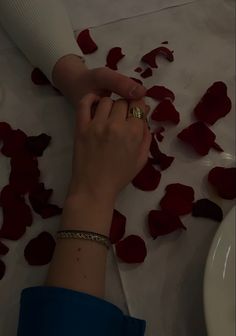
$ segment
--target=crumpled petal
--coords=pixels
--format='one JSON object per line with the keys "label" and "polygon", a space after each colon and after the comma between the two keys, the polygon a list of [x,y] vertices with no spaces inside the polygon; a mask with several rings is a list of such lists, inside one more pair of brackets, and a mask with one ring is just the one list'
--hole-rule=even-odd
{"label": "crumpled petal", "polygon": [[150,97],[158,101],[161,101],[165,99],[169,99],[172,101],[176,100],[175,99],[175,96],[173,92],[167,88],[163,86],[154,85],[154,86],[148,89],[145,96]]}
{"label": "crumpled petal", "polygon": [[106,61],[106,66],[113,70],[117,70],[118,69],[117,65],[120,60],[125,56],[122,52],[122,49],[119,47],[115,47],[109,50]]}
{"label": "crumpled petal", "polygon": [[140,237],[136,235],[130,235],[116,244],[116,253],[117,255],[123,262],[128,263],[141,263],[145,260],[147,253],[147,249],[144,240]]}
{"label": "crumpled petal", "polygon": [[77,38],[77,42],[79,46],[83,53],[84,54],[91,54],[95,52],[98,48],[95,42],[92,38],[90,34],[90,33],[89,29],[84,29],[86,30],[81,31],[78,36]]}
{"label": "crumpled petal", "polygon": [[175,107],[169,99],[164,99],[166,100],[161,101],[157,107],[153,111],[151,116],[152,120],[159,122],[162,121],[168,121],[175,124],[178,124],[180,120],[180,115],[178,111],[177,111]]}
{"label": "crumpled petal", "polygon": [[168,49],[168,48],[162,46],[157,48],[156,48],[151,51],[143,56],[140,60],[146,63],[151,67],[154,68],[158,68],[157,64],[156,63],[156,57],[160,55],[164,56],[169,62],[175,61],[174,60],[173,52]]}
{"label": "crumpled petal", "polygon": [[146,69],[142,72],[140,76],[145,79],[146,78],[151,77],[153,74],[153,72],[151,68],[148,68]]}
{"label": "crumpled petal", "polygon": [[233,168],[215,167],[209,172],[208,176],[208,180],[211,185],[216,189],[216,191],[221,198],[230,200],[236,198],[236,169],[234,166]]}
{"label": "crumpled petal", "polygon": [[28,136],[26,140],[26,146],[30,153],[32,153],[33,156],[42,156],[44,151],[48,146],[51,140],[51,137],[43,133],[37,136]]}
{"label": "crumpled petal", "polygon": [[192,215],[195,217],[202,217],[211,219],[216,221],[221,222],[223,218],[223,212],[221,208],[215,203],[208,199],[200,199],[193,204]]}
{"label": "crumpled petal", "polygon": [[158,186],[160,182],[161,177],[161,173],[153,167],[150,160],[148,160],[146,164],[142,170],[139,173],[132,181],[133,186],[141,190],[146,191],[151,191],[155,190]]}
{"label": "crumpled petal", "polygon": [[152,164],[160,166],[161,170],[165,170],[170,167],[170,166],[174,160],[174,157],[166,155],[160,151],[159,146],[156,140],[154,135],[152,135],[152,139],[150,147],[150,152],[153,158],[151,159],[150,160]]}

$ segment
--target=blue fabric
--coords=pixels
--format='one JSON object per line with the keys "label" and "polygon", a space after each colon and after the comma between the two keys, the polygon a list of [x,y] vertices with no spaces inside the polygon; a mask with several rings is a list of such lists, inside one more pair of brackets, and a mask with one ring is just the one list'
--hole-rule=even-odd
{"label": "blue fabric", "polygon": [[34,287],[26,289],[22,292],[20,315],[18,329],[18,336],[91,336],[143,336],[145,331],[145,321],[132,318],[123,314],[121,310],[112,304],[104,300],[82,293],[61,288],[51,287]]}

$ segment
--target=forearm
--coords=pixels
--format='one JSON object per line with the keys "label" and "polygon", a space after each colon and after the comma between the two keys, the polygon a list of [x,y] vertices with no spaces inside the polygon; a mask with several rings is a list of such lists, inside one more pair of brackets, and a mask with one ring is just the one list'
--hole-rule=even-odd
{"label": "forearm", "polygon": [[[77,239],[58,239],[53,260],[50,267],[46,285],[50,286],[61,287],[82,292],[99,297],[104,297],[106,265],[107,248],[96,242]],[[61,229],[69,229],[90,231],[102,234],[108,237],[113,210],[113,203],[101,201],[96,202],[90,197],[77,197],[67,201],[65,205]]]}
{"label": "forearm", "polygon": [[81,52],[74,38],[73,30],[66,12],[63,6],[59,0],[0,0],[0,22],[10,36],[34,66],[36,66],[40,68],[51,81],[52,79],[52,71],[57,61],[66,55],[80,55]]}

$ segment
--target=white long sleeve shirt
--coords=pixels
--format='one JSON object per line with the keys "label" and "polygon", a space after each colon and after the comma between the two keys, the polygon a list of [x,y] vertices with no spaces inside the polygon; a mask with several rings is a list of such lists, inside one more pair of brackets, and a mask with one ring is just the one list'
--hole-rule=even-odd
{"label": "white long sleeve shirt", "polygon": [[57,61],[62,57],[69,54],[80,55],[82,54],[75,40],[72,27],[67,13],[60,0],[0,0],[0,23],[13,40],[33,65],[41,69],[48,78],[52,81],[52,70]]}

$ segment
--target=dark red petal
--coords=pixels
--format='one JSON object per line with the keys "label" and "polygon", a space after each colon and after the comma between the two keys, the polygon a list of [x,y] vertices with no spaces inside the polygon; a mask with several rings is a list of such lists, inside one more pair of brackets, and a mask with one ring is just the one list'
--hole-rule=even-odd
{"label": "dark red petal", "polygon": [[152,120],[158,121],[167,121],[171,122],[175,124],[178,124],[180,120],[180,116],[178,111],[177,111],[175,107],[169,99],[164,99],[166,100],[161,101],[157,107],[153,111],[151,116]]}
{"label": "dark red petal", "polygon": [[144,191],[151,191],[155,190],[158,186],[160,182],[161,177],[161,173],[153,167],[150,161],[149,159],[144,167],[134,179],[133,178],[132,184],[137,188]]}
{"label": "dark red petal", "polygon": [[0,241],[0,255],[6,255],[8,253],[9,249],[7,246]]}
{"label": "dark red petal", "polygon": [[164,41],[162,42],[160,43],[162,44],[168,44],[168,41]]}
{"label": "dark red petal", "polygon": [[139,79],[132,77],[130,77],[130,78],[139,84],[143,85],[143,82]]}
{"label": "dark red petal", "polygon": [[10,185],[6,185],[2,190],[0,196],[0,205],[3,207],[7,207],[11,208],[13,203],[17,202],[22,201],[22,197],[18,194],[16,192],[14,188]]}
{"label": "dark red petal", "polygon": [[32,82],[36,85],[50,85],[50,81],[48,79],[40,69],[36,68],[34,68],[31,74],[31,78]]}
{"label": "dark red petal", "polygon": [[142,72],[140,76],[143,78],[147,78],[152,76],[153,74],[153,72],[151,68],[148,68],[146,69]]}
{"label": "dark red petal", "polygon": [[8,156],[6,157],[11,157],[15,155],[18,155],[20,151],[24,150],[25,146],[26,138],[27,138],[26,134],[22,131],[18,129],[16,130],[12,130],[4,140],[4,144],[1,150],[3,155]]}
{"label": "dark red petal", "polygon": [[51,260],[54,252],[55,246],[55,241],[49,232],[43,232],[40,234],[35,238],[30,241],[25,248],[24,253],[25,258],[29,264],[30,265],[44,265],[48,264]]}
{"label": "dark red petal", "polygon": [[214,149],[219,152],[224,152],[224,151],[220,145],[215,142],[214,143],[212,147]]}
{"label": "dark red petal", "polygon": [[0,122],[0,141],[5,140],[5,138],[8,138],[12,130],[9,124],[5,122]]}
{"label": "dark red petal", "polygon": [[105,65],[111,69],[116,70],[117,70],[117,63],[126,55],[122,54],[122,49],[119,47],[113,47],[108,53],[106,60],[107,64]]}
{"label": "dark red petal", "polygon": [[168,212],[159,210],[153,210],[149,212],[148,219],[149,231],[151,236],[155,239],[159,236],[165,235],[177,230],[181,229],[185,229],[186,230],[185,226],[183,225],[179,217]]}
{"label": "dark red petal", "polygon": [[157,68],[158,67],[156,63],[156,57],[159,55],[163,55],[168,61],[172,62],[174,59],[173,52],[168,49],[169,48],[163,47],[159,47],[146,54],[141,58],[141,62],[142,61],[146,63],[151,67],[153,68]]}
{"label": "dark red petal", "polygon": [[126,219],[126,217],[118,211],[114,209],[113,214],[112,222],[110,230],[110,235],[109,235],[111,243],[113,244],[116,243],[121,240],[125,233]]}
{"label": "dark red petal", "polygon": [[43,183],[40,183],[36,185],[35,186],[31,191],[29,195],[29,200],[31,205],[33,209],[36,213],[41,214],[43,208],[47,205],[50,198],[53,192],[53,190],[51,189],[45,189],[45,187]]}
{"label": "dark red petal", "polygon": [[0,259],[0,280],[4,277],[5,273],[6,267],[3,261]]}
{"label": "dark red petal", "polygon": [[116,246],[116,253],[119,258],[124,262],[129,263],[141,263],[145,260],[147,253],[146,245],[145,244],[144,240],[140,237],[136,235],[130,235],[123,240],[117,243]]}
{"label": "dark red petal", "polygon": [[171,213],[178,216],[184,215],[190,213],[191,213],[193,205],[194,197],[194,191],[192,187],[177,183],[173,184],[171,184],[166,187],[166,193],[162,199],[161,198],[160,205],[161,209]]}
{"label": "dark red petal", "polygon": [[172,101],[174,101],[175,97],[174,93],[165,87],[156,85],[147,90],[146,95],[148,97],[150,97],[156,100],[161,101],[167,98],[168,98]]}
{"label": "dark red petal", "polygon": [[195,217],[202,217],[211,219],[216,221],[221,222],[223,218],[223,212],[221,208],[215,203],[211,201],[208,199],[200,199],[193,204],[192,215]]}
{"label": "dark red petal", "polygon": [[236,168],[215,167],[209,172],[208,176],[208,180],[210,184],[214,186],[218,194],[221,198],[228,199],[232,199],[236,198]]}
{"label": "dark red petal", "polygon": [[143,71],[141,67],[136,67],[138,68],[134,69],[135,72],[140,73]]}
{"label": "dark red petal", "polygon": [[43,133],[37,136],[31,136],[27,137],[26,142],[26,146],[30,153],[35,156],[42,156],[44,151],[48,146],[51,140],[51,137]]}
{"label": "dark red petal", "polygon": [[204,123],[200,122],[197,122],[192,124],[183,130],[178,134],[178,138],[192,146],[197,153],[203,156],[208,154],[209,150],[214,146],[216,136],[215,135]]}
{"label": "dark red petal", "polygon": [[159,142],[163,142],[161,141],[165,138],[164,137],[162,134],[165,130],[165,128],[163,127],[159,127],[156,131],[155,129],[154,135],[155,134],[156,138]]}
{"label": "dark red petal", "polygon": [[40,215],[41,215],[42,218],[45,219],[55,216],[59,215],[61,214],[63,209],[57,206],[58,205],[51,204],[47,204],[42,210]]}
{"label": "dark red petal", "polygon": [[212,125],[219,119],[225,116],[230,112],[232,105],[230,98],[227,95],[227,87],[224,82],[216,82],[209,88],[195,108],[194,111],[196,118],[201,121]]}
{"label": "dark red petal", "polygon": [[160,166],[161,170],[166,170],[171,165],[174,160],[174,157],[170,156],[168,156],[160,151],[159,146],[154,136],[152,136],[152,141],[150,147],[150,152],[153,158],[154,159],[150,159],[152,163],[152,164]]}
{"label": "dark red petal", "polygon": [[79,46],[83,53],[84,54],[90,54],[95,52],[98,48],[96,44],[92,38],[91,38],[90,34],[89,29],[84,29],[86,30],[81,31],[78,36],[77,38],[77,42]]}

